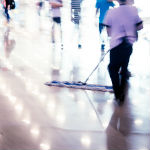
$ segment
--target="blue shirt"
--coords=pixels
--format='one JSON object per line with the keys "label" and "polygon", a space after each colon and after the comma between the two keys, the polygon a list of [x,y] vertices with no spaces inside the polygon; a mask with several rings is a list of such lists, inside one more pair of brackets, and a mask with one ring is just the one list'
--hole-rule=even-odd
{"label": "blue shirt", "polygon": [[100,9],[99,23],[103,23],[103,21],[107,11],[108,11],[110,6],[114,7],[115,6],[113,2],[109,2],[106,0],[97,0],[96,4],[96,8]]}

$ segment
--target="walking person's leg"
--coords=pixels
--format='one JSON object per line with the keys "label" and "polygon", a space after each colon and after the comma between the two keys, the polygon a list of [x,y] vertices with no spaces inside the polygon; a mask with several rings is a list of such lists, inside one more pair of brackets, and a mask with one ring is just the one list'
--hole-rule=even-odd
{"label": "walking person's leg", "polygon": [[127,82],[128,78],[129,78],[128,73],[128,66],[130,57],[132,53],[132,45],[130,45],[126,43],[124,45],[123,43],[122,49],[123,52],[122,55],[123,60],[122,58],[121,73],[121,78],[120,87],[122,95],[125,95]]}
{"label": "walking person's leg", "polygon": [[9,23],[10,20],[10,15],[9,17],[8,7],[5,7],[5,12],[6,18]]}
{"label": "walking person's leg", "polygon": [[63,36],[62,29],[61,18],[60,21],[59,25],[60,35],[61,45],[61,49],[63,49]]}
{"label": "walking person's leg", "polygon": [[121,71],[121,75],[126,78],[128,78],[128,74],[129,70],[128,72],[128,67],[130,56],[132,53],[132,45],[128,44],[129,43],[124,43],[122,47],[123,50],[121,51],[123,51],[122,56],[123,57],[122,62]]}
{"label": "walking person's leg", "polygon": [[[127,44],[123,42],[118,46],[114,48],[110,51],[110,63],[108,67],[110,76],[112,83],[115,96],[115,98],[121,100],[119,101],[124,101],[125,96],[126,92],[125,91],[127,83],[127,70],[130,57],[130,56],[132,52],[132,46]],[[121,68],[122,73],[120,76],[119,71]]]}
{"label": "walking person's leg", "polygon": [[104,39],[102,35],[102,32],[104,28],[104,25],[101,23],[99,23],[99,30],[101,43],[101,50],[103,51],[105,48]]}
{"label": "walking person's leg", "polygon": [[120,83],[119,74],[119,70],[121,65],[120,64],[120,58],[119,54],[120,56],[119,52],[120,48],[119,50],[120,47],[118,45],[115,49],[114,47],[110,52],[110,62],[108,66],[109,74],[111,79],[114,92],[116,100],[117,99],[119,99],[120,95]]}
{"label": "walking person's leg", "polygon": [[51,32],[52,38],[51,36],[52,40],[52,43],[55,43],[55,24],[53,20],[53,23]]}

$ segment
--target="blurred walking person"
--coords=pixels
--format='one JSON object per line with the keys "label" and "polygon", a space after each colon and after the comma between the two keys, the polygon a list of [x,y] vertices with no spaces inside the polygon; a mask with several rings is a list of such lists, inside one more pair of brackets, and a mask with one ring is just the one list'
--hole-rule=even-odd
{"label": "blurred walking person", "polygon": [[15,9],[16,5],[14,0],[2,0],[2,4],[4,9],[4,14],[8,23],[9,23],[10,19],[9,10]]}
{"label": "blurred walking person", "polygon": [[36,3],[37,7],[38,15],[40,16],[41,15],[41,11],[43,7],[44,3],[44,1],[42,0],[40,0]]}
{"label": "blurred walking person", "polygon": [[10,8],[11,0],[3,0],[2,2],[4,9],[4,14],[7,20],[8,23],[10,21],[10,17],[9,12]]}
{"label": "blurred walking person", "polygon": [[102,36],[102,32],[104,28],[103,22],[106,14],[110,7],[114,7],[115,5],[113,2],[113,0],[97,0],[96,3],[96,16],[99,12],[99,30],[101,41],[101,50],[104,50],[105,46],[104,36],[103,38]]}
{"label": "blurred walking person", "polygon": [[[137,40],[138,36],[137,35],[137,31],[141,30],[143,28],[143,24],[141,18],[139,17],[137,9],[133,6],[127,4],[127,0],[117,0],[119,3],[119,7],[109,10],[107,14],[103,23],[107,28],[107,32],[110,37],[111,37],[110,42],[110,49],[111,47],[110,54],[110,62],[108,66],[109,73],[112,83],[115,96],[116,100],[120,102],[123,102],[125,98],[125,91],[127,83],[128,76],[128,72],[127,70],[130,57],[132,53],[132,47],[133,43]],[[121,75],[120,77],[119,71],[121,68]]]}
{"label": "blurred walking person", "polygon": [[80,31],[81,33],[80,27],[81,13],[81,4],[82,0],[71,0],[71,20],[75,25],[75,29],[77,30],[78,38],[77,36],[78,40],[77,38],[78,42],[78,48],[81,48],[82,47],[81,43],[80,39],[81,41],[81,35]]}
{"label": "blurred walking person", "polygon": [[49,0],[51,6],[52,18],[53,23],[52,28],[52,43],[55,43],[55,24],[59,25],[60,34],[61,38],[60,36],[61,40],[61,47],[63,50],[62,35],[61,20],[61,7],[63,7],[63,3],[62,0]]}

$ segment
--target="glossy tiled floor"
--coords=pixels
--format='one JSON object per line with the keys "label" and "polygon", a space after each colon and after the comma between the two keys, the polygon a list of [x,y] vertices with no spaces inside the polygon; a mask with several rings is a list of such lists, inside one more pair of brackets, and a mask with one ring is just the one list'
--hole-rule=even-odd
{"label": "glossy tiled floor", "polygon": [[[61,50],[61,46],[59,32],[59,27],[56,28],[56,44],[51,44],[51,29],[52,23],[50,19],[47,2],[39,17],[38,16],[34,1],[18,1],[16,10],[11,13],[12,21],[7,25],[1,9],[0,22],[0,150],[93,150],[150,150],[150,86],[149,84],[150,80],[150,27],[150,20],[144,5],[140,5],[138,0],[137,5],[142,7],[139,9],[144,21],[144,30],[139,33],[139,41],[135,43],[133,52],[130,63],[129,68],[133,75],[129,81],[129,86],[127,98],[125,102],[122,106],[118,106],[113,99],[114,97],[113,93],[89,91],[73,89],[50,87],[45,86],[44,83],[51,80],[70,81],[84,81],[93,68],[98,62],[101,57],[100,42],[97,23],[95,17],[94,1],[84,0],[82,4],[82,21],[80,29],[82,49],[78,49],[77,37],[78,32],[70,21],[70,3],[66,0],[62,12],[63,50]],[[95,83],[111,85],[110,79],[107,71],[107,67],[109,59],[109,53],[96,72],[95,72],[87,83]],[[109,48],[108,43],[106,43],[106,49]]]}

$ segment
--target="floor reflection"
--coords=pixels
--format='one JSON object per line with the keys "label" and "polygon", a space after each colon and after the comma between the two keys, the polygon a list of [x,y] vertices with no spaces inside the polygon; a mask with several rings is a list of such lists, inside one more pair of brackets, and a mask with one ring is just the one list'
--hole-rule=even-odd
{"label": "floor reflection", "polygon": [[[40,17],[38,16],[35,2],[18,1],[18,6],[16,10],[11,12],[12,20],[10,24],[1,23],[0,26],[0,100],[0,141],[1,139],[0,149],[13,149],[17,150],[24,149],[39,149],[50,150],[48,149],[58,150],[63,149],[68,150],[73,149],[77,150],[84,149],[96,149],[109,150],[113,149],[118,150],[127,149],[131,150],[136,149],[150,149],[150,115],[149,106],[150,88],[148,83],[150,79],[149,59],[150,53],[149,34],[149,20],[148,16],[144,17],[145,28],[139,35],[139,40],[135,45],[129,68],[133,76],[129,80],[129,85],[126,100],[120,107],[114,102],[114,93],[104,92],[88,91],[73,89],[54,87],[48,87],[44,85],[45,82],[54,80],[61,81],[84,81],[97,64],[104,54],[100,48],[98,28],[95,24],[95,2],[91,1],[83,1],[82,5],[81,30],[82,48],[78,49],[78,37],[70,19],[70,3],[64,0],[64,7],[62,11],[65,16],[62,17],[63,42],[64,46],[62,51],[61,44],[59,40],[51,44],[51,30],[52,22],[50,21],[49,6],[46,0],[45,6],[41,11]],[[90,78],[87,83],[107,85],[111,84],[107,68],[109,57],[109,53]],[[139,6],[143,15],[146,15],[145,4]],[[6,19],[0,14],[2,23]],[[108,42],[105,49],[109,49]],[[142,4],[139,1],[137,5]]]}

